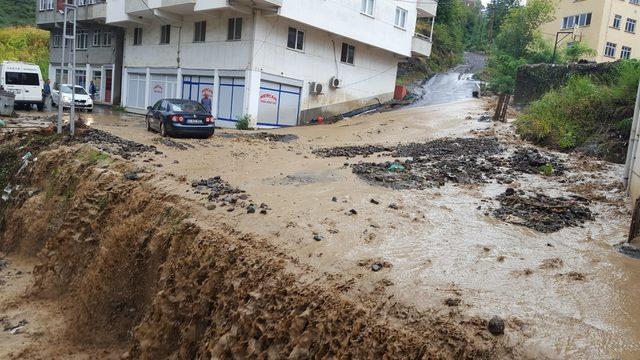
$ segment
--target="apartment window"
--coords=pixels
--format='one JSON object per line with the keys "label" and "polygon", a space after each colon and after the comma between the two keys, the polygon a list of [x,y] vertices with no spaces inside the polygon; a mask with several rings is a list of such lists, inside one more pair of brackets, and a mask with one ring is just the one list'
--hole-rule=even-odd
{"label": "apartment window", "polygon": [[162,25],[161,28],[160,43],[161,45],[166,44],[170,44],[171,30],[171,25]]}
{"label": "apartment window", "polygon": [[241,18],[230,18],[228,21],[228,36],[227,40],[231,41],[240,40],[241,40],[242,34],[243,19]]}
{"label": "apartment window", "polygon": [[627,18],[625,29],[626,32],[635,33],[635,31],[637,20],[629,18]]}
{"label": "apartment window", "polygon": [[590,26],[592,18],[592,13],[578,14],[580,15],[568,16],[563,18],[562,27],[564,29],[568,29],[573,28],[576,26]]}
{"label": "apartment window", "polygon": [[88,33],[85,31],[78,31],[76,35],[76,49],[79,50],[85,50],[87,49],[88,37]]}
{"label": "apartment window", "polygon": [[52,46],[55,48],[59,48],[61,45],[61,40],[62,36],[59,34],[54,34],[52,40]]}
{"label": "apartment window", "polygon": [[136,28],[134,29],[133,40],[133,44],[134,46],[138,45],[142,45],[142,41],[143,29],[141,28]]}
{"label": "apartment window", "polygon": [[622,17],[621,15],[615,15],[613,22],[612,28],[620,29]]}
{"label": "apartment window", "polygon": [[371,16],[373,16],[374,12],[375,0],[361,0],[361,13]]}
{"label": "apartment window", "polygon": [[102,31],[100,30],[95,30],[93,34],[93,39],[92,43],[93,47],[100,47],[102,42]]}
{"label": "apartment window", "polygon": [[607,42],[605,48],[605,50],[604,55],[608,57],[615,57],[617,44],[613,43]]}
{"label": "apartment window", "polygon": [[355,46],[345,43],[342,44],[341,58],[341,62],[353,65],[354,64],[355,50]]}
{"label": "apartment window", "polygon": [[206,21],[200,21],[195,23],[194,30],[194,42],[205,42],[206,40]]}
{"label": "apartment window", "polygon": [[110,47],[112,44],[112,32],[110,31],[103,31],[102,42],[102,46],[105,47]]}
{"label": "apartment window", "polygon": [[622,46],[621,49],[621,54],[620,58],[623,59],[630,59],[631,57],[631,53],[632,49],[631,48],[626,46]]}
{"label": "apartment window", "polygon": [[39,11],[43,11],[52,10],[54,9],[54,0],[40,0],[39,3]]}
{"label": "apartment window", "polygon": [[288,39],[287,46],[288,48],[303,51],[304,47],[304,32],[292,27],[290,27],[288,33]]}
{"label": "apartment window", "polygon": [[395,26],[399,28],[404,29],[406,28],[407,10],[406,10],[402,8],[398,7],[396,8],[395,21]]}

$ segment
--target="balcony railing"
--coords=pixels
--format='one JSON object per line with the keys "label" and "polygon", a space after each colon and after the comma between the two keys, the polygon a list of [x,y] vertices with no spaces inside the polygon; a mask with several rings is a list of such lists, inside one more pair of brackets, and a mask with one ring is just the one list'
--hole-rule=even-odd
{"label": "balcony railing", "polygon": [[432,43],[432,39],[429,37],[422,34],[416,33],[412,40],[412,54],[416,56],[421,56],[428,57],[431,55]]}

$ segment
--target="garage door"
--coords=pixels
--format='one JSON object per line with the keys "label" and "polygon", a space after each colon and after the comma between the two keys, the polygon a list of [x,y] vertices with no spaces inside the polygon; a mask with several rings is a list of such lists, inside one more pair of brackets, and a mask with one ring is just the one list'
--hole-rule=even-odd
{"label": "garage door", "polygon": [[244,78],[230,77],[221,77],[220,82],[217,120],[217,124],[221,126],[234,127],[237,120],[243,116],[243,107],[245,87],[245,82]]}
{"label": "garage door", "polygon": [[177,80],[177,75],[151,75],[150,90],[150,95],[149,104],[155,104],[158,100],[176,98]]}
{"label": "garage door", "polygon": [[298,125],[300,108],[301,88],[283,84],[267,81],[261,81],[260,98],[258,116],[258,125],[263,126],[272,126],[277,127],[290,126],[294,126]]}
{"label": "garage door", "polygon": [[128,73],[127,90],[127,106],[135,108],[143,109],[145,108],[146,80],[146,74]]}
{"label": "garage door", "polygon": [[183,90],[182,95],[183,99],[186,99],[195,101],[200,102],[203,97],[205,93],[208,93],[210,98],[213,96],[214,82],[214,77],[198,76],[194,76],[185,75],[183,78]]}

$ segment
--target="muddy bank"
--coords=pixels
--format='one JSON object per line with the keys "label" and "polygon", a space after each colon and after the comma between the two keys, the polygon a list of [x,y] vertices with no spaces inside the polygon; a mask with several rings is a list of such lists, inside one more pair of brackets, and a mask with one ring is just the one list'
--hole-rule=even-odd
{"label": "muddy bank", "polygon": [[359,358],[509,358],[518,355],[487,330],[487,320],[465,318],[454,312],[440,315],[420,312],[378,295],[356,297],[349,295],[340,276],[317,274],[268,244],[266,240],[238,232],[222,223],[212,230],[194,224],[200,211],[179,198],[158,192],[144,181],[148,174],[135,181],[126,180],[123,174],[131,170],[131,165],[102,154],[93,147],[55,146],[37,153],[38,160],[9,182],[20,185],[11,196],[0,232],[0,250],[14,255],[37,257],[39,263],[34,270],[33,298],[67,303],[65,315],[68,319],[67,338],[73,345],[110,346],[116,345],[129,348],[124,357],[148,359],[166,358],[233,357],[304,358],[316,357]]}

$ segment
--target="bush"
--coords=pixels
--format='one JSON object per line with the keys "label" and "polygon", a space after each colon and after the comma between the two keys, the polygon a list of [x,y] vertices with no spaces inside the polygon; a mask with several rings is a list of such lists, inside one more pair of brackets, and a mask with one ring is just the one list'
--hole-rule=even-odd
{"label": "bush", "polygon": [[10,28],[0,28],[0,61],[8,60],[34,63],[40,66],[44,78],[48,77],[49,51],[49,32],[31,27],[12,27]]}
{"label": "bush", "polygon": [[620,62],[612,77],[603,77],[573,76],[565,86],[547,93],[539,100],[531,104],[516,121],[517,131],[522,137],[536,143],[564,150],[580,149],[592,155],[601,157],[607,160],[618,162],[624,161],[631,125],[638,85],[640,78],[640,62],[636,60],[629,60]]}
{"label": "bush", "polygon": [[240,118],[236,124],[236,129],[241,130],[251,130],[250,126],[251,120],[251,115],[249,115],[247,114]]}

